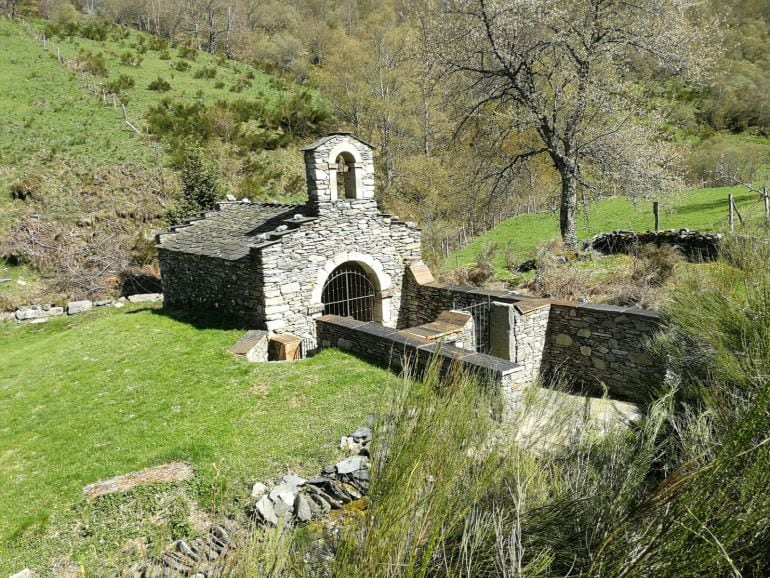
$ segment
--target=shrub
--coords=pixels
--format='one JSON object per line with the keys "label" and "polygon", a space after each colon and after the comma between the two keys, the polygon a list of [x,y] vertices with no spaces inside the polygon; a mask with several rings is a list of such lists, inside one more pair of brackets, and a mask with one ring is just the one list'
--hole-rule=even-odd
{"label": "shrub", "polygon": [[159,53],[158,58],[161,60],[170,60],[171,56],[168,50],[163,50]]}
{"label": "shrub", "polygon": [[148,85],[148,89],[153,91],[166,92],[171,90],[171,85],[164,79],[161,77],[159,77],[153,81]]}
{"label": "shrub", "polygon": [[217,81],[213,85],[215,89],[220,89],[224,88],[225,84],[223,81]]}
{"label": "shrub", "polygon": [[674,275],[677,267],[684,260],[680,252],[666,244],[660,247],[646,244],[640,247],[637,258],[634,259],[634,268],[632,277],[635,281],[653,286],[661,286]]}
{"label": "shrub", "polygon": [[182,45],[178,47],[178,54],[179,58],[183,59],[192,60],[196,60],[198,51],[191,47]]}
{"label": "shrub", "polygon": [[187,61],[183,60],[178,60],[171,64],[172,68],[180,72],[184,72],[190,69],[190,65]]}
{"label": "shrub", "polygon": [[169,43],[168,39],[158,36],[154,35],[149,37],[148,46],[151,50],[162,52],[167,52],[169,47]]}
{"label": "shrub", "polygon": [[222,188],[220,183],[217,169],[213,163],[205,161],[203,152],[200,148],[195,147],[186,149],[180,168],[180,175],[182,187],[181,196],[167,214],[167,220],[171,223],[177,223],[200,211],[212,209],[217,201],[222,197]]}
{"label": "shrub", "polygon": [[120,62],[124,65],[135,67],[139,67],[143,59],[139,54],[129,51],[121,53]]}
{"label": "shrub", "polygon": [[217,68],[213,66],[208,67],[202,67],[196,70],[193,74],[194,78],[201,78],[212,79],[216,77],[217,73]]}
{"label": "shrub", "polygon": [[135,87],[135,79],[132,77],[124,74],[120,74],[118,78],[106,84],[105,87],[108,92],[115,94],[119,94],[123,91]]}
{"label": "shrub", "polygon": [[83,71],[96,76],[106,76],[108,72],[105,59],[102,53],[93,53],[87,50],[82,50],[82,48],[77,57],[78,66]]}

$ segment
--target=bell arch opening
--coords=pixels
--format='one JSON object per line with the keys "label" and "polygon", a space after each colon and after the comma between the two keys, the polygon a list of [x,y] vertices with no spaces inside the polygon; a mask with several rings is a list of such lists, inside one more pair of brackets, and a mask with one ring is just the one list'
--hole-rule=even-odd
{"label": "bell arch opening", "polygon": [[341,152],[335,160],[336,164],[336,175],[337,199],[355,199],[360,197],[357,188],[357,167],[355,159],[349,152]]}
{"label": "bell arch opening", "polygon": [[335,268],[329,275],[324,284],[321,297],[321,301],[323,305],[323,313],[353,318],[359,321],[377,321],[376,303],[377,289],[364,268],[356,262],[346,262]]}

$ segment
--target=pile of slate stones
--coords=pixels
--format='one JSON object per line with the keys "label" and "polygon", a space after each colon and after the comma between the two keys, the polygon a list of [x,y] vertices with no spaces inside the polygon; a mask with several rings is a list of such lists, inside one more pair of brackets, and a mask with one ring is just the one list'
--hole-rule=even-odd
{"label": "pile of slate stones", "polygon": [[[323,468],[319,476],[307,479],[293,475],[285,475],[269,485],[257,481],[252,488],[252,499],[248,511],[257,524],[268,526],[278,526],[280,521],[287,525],[307,523],[312,520],[322,518],[332,511],[360,499],[369,492],[369,449],[372,433],[369,428],[360,428],[348,436],[343,437],[340,443],[340,449],[354,454],[330,466]],[[223,558],[242,543],[246,533],[237,523],[228,521],[227,526],[214,524],[206,534],[189,541],[177,540],[170,549],[149,562],[134,565],[130,570],[122,575],[128,578],[216,578],[224,574]]]}

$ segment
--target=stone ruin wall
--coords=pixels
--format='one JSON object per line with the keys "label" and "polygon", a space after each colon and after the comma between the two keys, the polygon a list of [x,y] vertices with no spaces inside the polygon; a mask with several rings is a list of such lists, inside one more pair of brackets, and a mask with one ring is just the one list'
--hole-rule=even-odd
{"label": "stone ruin wall", "polygon": [[722,238],[721,234],[699,232],[686,229],[674,230],[638,232],[628,230],[618,230],[597,235],[585,243],[585,247],[607,254],[625,253],[627,254],[635,252],[642,245],[670,246],[677,247],[688,260],[695,261],[710,261],[717,258]]}
{"label": "stone ruin wall", "polygon": [[369,256],[380,264],[391,283],[381,296],[389,301],[385,324],[394,326],[398,324],[401,305],[401,293],[404,271],[409,263],[420,259],[420,231],[413,225],[379,213],[374,200],[346,200],[337,202],[324,213],[323,217],[305,224],[283,237],[280,243],[261,249],[255,256],[260,278],[264,279],[264,291],[259,294],[265,305],[265,326],[268,330],[292,333],[302,337],[314,334],[313,318],[323,313],[322,303],[311,303],[312,292],[319,290],[319,274],[329,261],[336,257],[357,253]]}
{"label": "stone ruin wall", "polygon": [[647,341],[661,328],[661,320],[655,312],[613,306],[567,302],[554,302],[551,306],[547,339],[543,357],[545,375],[568,375],[593,391],[600,391],[600,384],[604,382],[612,397],[633,402],[645,402],[644,385],[657,385],[663,382],[665,370],[661,362],[652,358],[646,349]]}
{"label": "stone ruin wall", "polygon": [[230,261],[208,256],[159,249],[159,259],[164,298],[164,306],[170,308],[194,309],[198,307],[202,310],[215,312],[227,318],[242,321],[245,326],[257,327],[264,323],[264,309],[258,290],[262,283],[259,273],[248,258],[235,261]]}

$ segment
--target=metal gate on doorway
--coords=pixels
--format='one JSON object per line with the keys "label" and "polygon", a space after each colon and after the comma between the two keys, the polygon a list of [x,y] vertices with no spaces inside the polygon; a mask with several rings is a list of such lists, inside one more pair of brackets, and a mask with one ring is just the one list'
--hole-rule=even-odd
{"label": "metal gate on doorway", "polygon": [[375,293],[375,288],[363,268],[356,263],[349,262],[341,265],[332,271],[323,288],[322,297],[324,308],[324,314],[331,314],[353,318],[360,321],[374,321]]}
{"label": "metal gate on doorway", "polygon": [[476,345],[475,349],[479,353],[488,353],[490,349],[490,326],[489,322],[491,301],[491,297],[487,296],[485,300],[478,301],[469,305],[461,305],[455,297],[453,304],[453,310],[469,313],[473,317]]}

